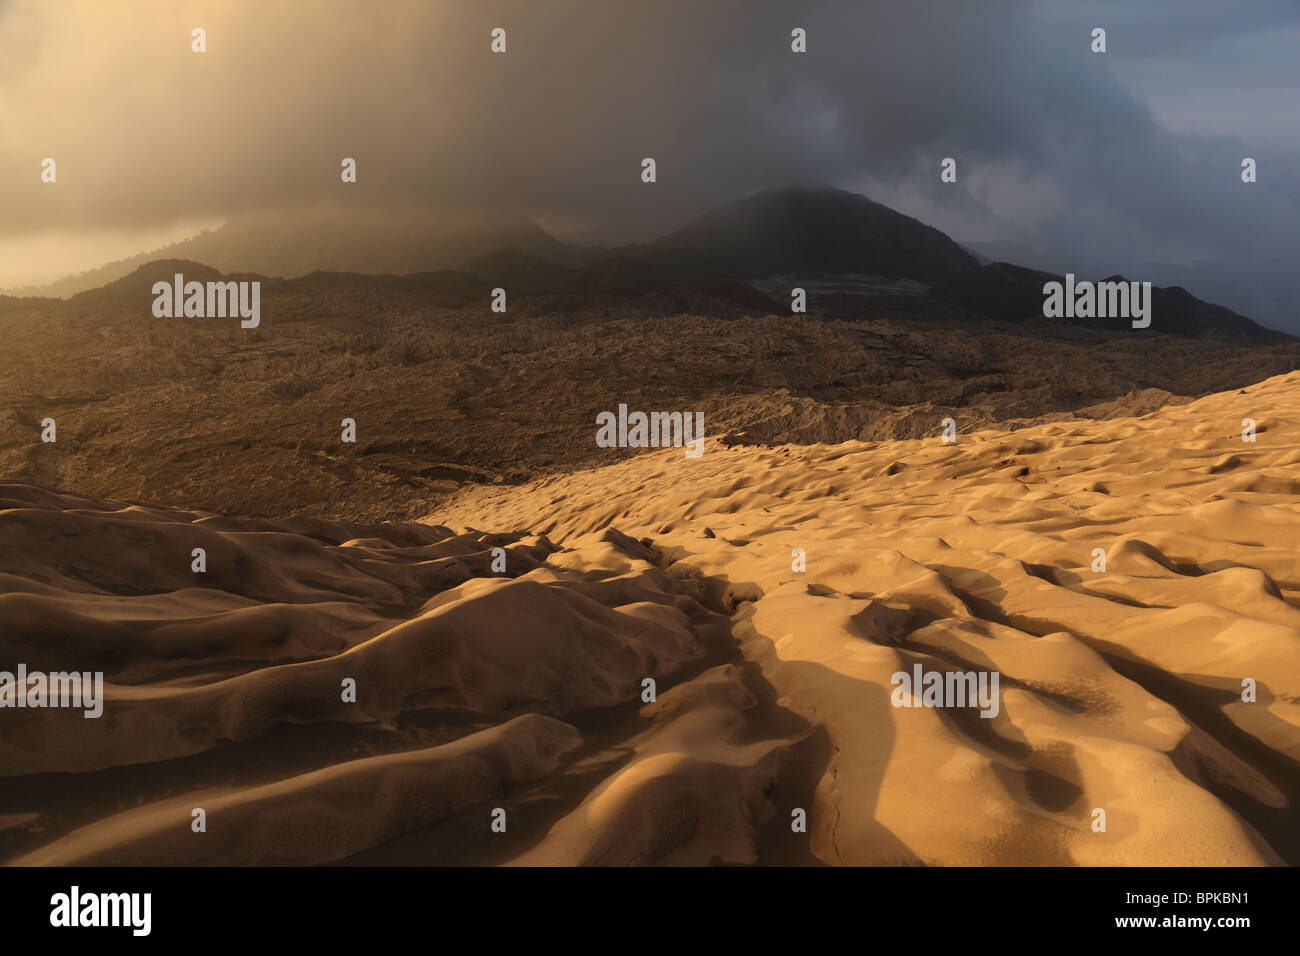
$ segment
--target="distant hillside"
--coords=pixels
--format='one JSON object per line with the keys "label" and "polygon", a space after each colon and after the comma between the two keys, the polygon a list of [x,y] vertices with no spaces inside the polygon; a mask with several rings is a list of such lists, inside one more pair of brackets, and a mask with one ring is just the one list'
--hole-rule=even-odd
{"label": "distant hillside", "polygon": [[[969,271],[931,288],[930,297],[953,302],[991,319],[1012,322],[1042,319],[1045,282],[1064,281],[1064,276],[1000,262]],[[1152,332],[1187,335],[1204,334],[1224,335],[1259,342],[1293,341],[1292,336],[1265,327],[1224,307],[1200,300],[1181,287],[1152,287]],[[1107,322],[1100,319],[1052,320],[1069,321],[1078,324]],[[1128,281],[1124,276],[1115,275],[1099,281]]]}
{"label": "distant hillside", "polygon": [[134,270],[128,275],[108,283],[101,288],[84,291],[71,297],[71,303],[83,308],[112,303],[125,303],[143,308],[154,300],[153,287],[156,282],[163,281],[171,284],[176,274],[182,274],[187,282],[194,281],[203,283],[224,279],[220,272],[205,264],[190,260],[176,259],[161,259],[146,264]]}
{"label": "distant hillside", "polygon": [[[374,287],[467,298],[483,296],[499,285],[515,295],[541,294],[638,296],[687,290],[755,312],[786,312],[787,281],[794,278],[809,291],[811,310],[825,317],[957,318],[948,303],[995,320],[1015,322],[1041,316],[1044,282],[1061,276],[1000,261],[986,264],[940,231],[860,195],[829,187],[768,190],[722,205],[658,240],[604,251],[565,245],[528,220],[431,220],[426,213],[323,210],[291,216],[246,217],[153,254],[127,259],[44,289],[42,295],[65,295],[91,284],[98,291],[77,294],[82,306],[127,296],[137,303],[178,261],[197,271],[279,277],[265,280],[266,290]],[[1261,343],[1291,340],[1227,308],[1198,299],[1179,285],[1154,289],[1155,332],[1236,336]],[[13,310],[13,301],[0,297],[0,313]]]}
{"label": "distant hillside", "polygon": [[294,277],[320,271],[391,275],[405,275],[456,268],[466,261],[507,247],[552,261],[580,260],[582,252],[568,248],[529,220],[431,220],[424,214],[329,209],[290,215],[263,214],[235,219],[220,228],[148,253],[113,262],[97,269],[41,286],[18,290],[22,295],[67,297],[86,290],[101,288],[151,263],[166,259],[200,262],[223,273],[249,272],[267,276]]}
{"label": "distant hillside", "polygon": [[718,208],[644,248],[645,257],[672,272],[693,273],[711,278],[743,278],[780,273],[811,274],[864,273],[893,278],[909,278],[925,283],[937,282],[978,265],[977,260],[940,231],[860,195],[833,188],[768,190]]}
{"label": "distant hillside", "polygon": [[545,291],[556,287],[573,274],[574,270],[557,265],[542,258],[513,248],[500,250],[468,260],[460,268],[461,272],[491,280],[494,285],[504,286],[515,292]]}
{"label": "distant hillside", "polygon": [[[263,297],[278,293],[296,293],[314,296],[337,291],[362,292],[369,290],[423,294],[463,300],[488,296],[494,283],[483,277],[456,270],[441,270],[402,275],[371,275],[355,273],[318,271],[307,275],[286,279],[245,272],[223,273],[204,264],[188,260],[165,259],[147,263],[129,274],[98,289],[84,291],[72,297],[66,304],[82,312],[98,309],[121,308],[130,311],[149,310],[154,297],[152,290],[155,283],[161,281],[171,283],[176,274],[183,274],[185,281],[252,280],[261,281]],[[28,305],[39,301],[52,309],[63,304],[60,300],[10,299]],[[0,296],[0,311],[7,300]]]}

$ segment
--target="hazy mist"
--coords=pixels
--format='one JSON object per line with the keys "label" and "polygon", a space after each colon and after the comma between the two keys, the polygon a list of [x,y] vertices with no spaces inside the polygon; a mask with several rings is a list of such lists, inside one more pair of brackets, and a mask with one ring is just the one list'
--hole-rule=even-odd
{"label": "hazy mist", "polygon": [[[1294,106],[1300,93],[1300,7],[1287,1],[1250,3],[876,2],[833,0],[800,5],[768,0],[373,2],[328,0],[303,6],[232,0],[203,3],[0,0],[0,262],[0,286],[38,281],[141,251],[211,220],[330,203],[526,216],[567,241],[611,243],[644,240],[675,227],[717,202],[781,184],[822,182],[860,191],[968,242],[1011,241],[1042,265],[1168,281],[1182,267],[1203,282],[1191,290],[1277,325],[1290,313],[1300,196],[1300,142]],[[358,160],[358,184],[341,185],[338,164],[345,155]],[[956,185],[939,182],[939,162],[950,155],[959,162]],[[1239,163],[1247,155],[1259,161],[1259,182],[1242,184]],[[489,30],[508,30],[508,53],[490,53]],[[790,52],[790,29],[808,30],[808,54]],[[640,159],[657,159],[658,183],[640,183]],[[1090,53],[1090,30],[1107,29],[1108,53]],[[40,161],[57,159],[58,183],[40,182]],[[190,52],[192,28],[206,28],[208,53]]]}

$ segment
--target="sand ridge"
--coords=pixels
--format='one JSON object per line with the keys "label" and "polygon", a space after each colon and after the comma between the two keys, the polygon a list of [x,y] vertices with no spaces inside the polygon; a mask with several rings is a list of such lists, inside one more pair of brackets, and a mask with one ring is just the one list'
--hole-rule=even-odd
{"label": "sand ridge", "polygon": [[[1259,864],[1298,860],[1294,818],[1300,775],[1300,556],[1293,547],[1300,530],[1300,375],[1292,374],[1137,418],[1053,423],[1017,431],[961,433],[952,445],[935,439],[773,448],[712,447],[696,461],[670,451],[517,489],[468,490],[436,515],[441,522],[525,527],[569,545],[608,526],[653,539],[670,574],[701,579],[728,609],[745,659],[758,663],[783,705],[829,732],[833,749],[809,813],[813,854],[823,861],[841,863]],[[1002,711],[990,721],[960,710],[899,709],[890,705],[891,675],[918,662],[944,670],[995,669],[1003,676]],[[1256,702],[1241,701],[1246,678],[1256,681]],[[1106,810],[1106,832],[1091,829],[1096,808]],[[1256,442],[1241,440],[1246,418],[1255,420]],[[795,548],[806,552],[806,572],[792,570]],[[1105,571],[1094,571],[1095,548],[1105,554]]]}
{"label": "sand ridge", "polygon": [[[656,827],[598,858],[626,862],[757,857],[756,821],[778,764],[803,727],[772,740],[746,712],[762,710],[743,670],[720,662],[732,654],[726,617],[705,607],[701,588],[661,571],[651,550],[612,529],[564,553],[543,536],[454,531],[431,525],[361,525],[306,519],[267,522],[98,500],[8,482],[0,486],[1,669],[98,670],[104,675],[103,717],[88,720],[78,708],[0,709],[0,859],[22,865],[109,864],[309,864],[360,861],[377,852],[382,862],[506,862],[585,794],[593,773],[610,772],[645,748],[631,741],[679,733],[682,726],[749,734],[754,760],[691,761],[673,774],[716,801],[708,833],[687,827],[666,843]],[[661,709],[696,678],[713,703],[683,721],[637,710],[647,681],[657,684]],[[664,792],[623,789],[614,801],[624,812],[656,814]],[[507,812],[508,840],[489,828],[491,812]],[[193,547],[207,549],[208,571],[192,571]],[[669,793],[668,812],[694,810]]]}
{"label": "sand ridge", "polygon": [[[90,498],[11,482],[0,486],[0,668],[96,668],[106,675],[104,718],[58,709],[0,710],[0,860],[10,863],[615,865],[661,863],[1252,865],[1300,862],[1294,807],[1300,796],[1300,560],[1294,548],[1300,517],[1300,373],[1138,417],[1050,422],[1012,432],[988,429],[924,439],[803,446],[711,446],[696,460],[672,449],[521,486],[468,489],[422,523],[365,525],[305,518],[263,521]],[[894,705],[894,674],[920,666],[930,671],[999,673],[997,710]],[[207,574],[190,570],[191,548],[208,550]],[[1242,418],[1256,420],[1257,441],[1241,441]],[[1257,682],[1257,701],[1241,700],[1245,678]],[[196,834],[191,812],[202,807],[208,827]],[[496,809],[510,821],[504,833],[491,828]],[[355,679],[355,703],[339,691]]]}

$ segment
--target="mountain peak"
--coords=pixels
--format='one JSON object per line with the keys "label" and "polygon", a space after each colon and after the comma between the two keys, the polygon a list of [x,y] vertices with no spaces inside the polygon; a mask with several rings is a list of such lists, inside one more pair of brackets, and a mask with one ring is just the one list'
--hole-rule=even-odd
{"label": "mountain peak", "polygon": [[719,206],[650,246],[656,253],[685,249],[713,271],[741,278],[786,272],[814,274],[862,273],[934,283],[979,265],[973,257],[942,232],[861,195],[821,184],[770,189]]}

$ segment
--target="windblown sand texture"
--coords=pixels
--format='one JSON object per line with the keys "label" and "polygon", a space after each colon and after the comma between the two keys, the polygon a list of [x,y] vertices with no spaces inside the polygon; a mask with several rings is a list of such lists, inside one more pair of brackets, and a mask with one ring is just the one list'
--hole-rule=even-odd
{"label": "windblown sand texture", "polygon": [[[0,487],[0,666],[102,668],[109,682],[103,719],[57,710],[0,711],[0,858],[19,863],[951,864],[1240,865],[1300,863],[1300,505],[1300,372],[1134,418],[1059,421],[1018,430],[961,431],[953,445],[936,438],[771,448],[710,444],[698,460],[671,449],[523,486],[467,489],[421,524],[359,526],[318,520],[250,521],[59,495],[16,483]],[[1000,712],[891,707],[891,675],[921,662],[927,669],[999,671]],[[209,573],[189,572],[191,548],[208,548]],[[507,549],[507,573],[491,572],[492,547]],[[341,702],[340,681],[357,680],[358,703]],[[191,832],[192,808],[206,808],[207,833]],[[641,703],[643,678],[657,680],[658,701]],[[806,810],[808,833],[791,833],[791,812]],[[507,832],[491,831],[492,809],[507,810]],[[1257,441],[1242,442],[1243,418],[1256,421]],[[1257,702],[1241,701],[1245,678],[1257,682]],[[806,551],[807,571],[792,571],[792,550]],[[1106,832],[1093,831],[1094,809],[1106,810]]]}

